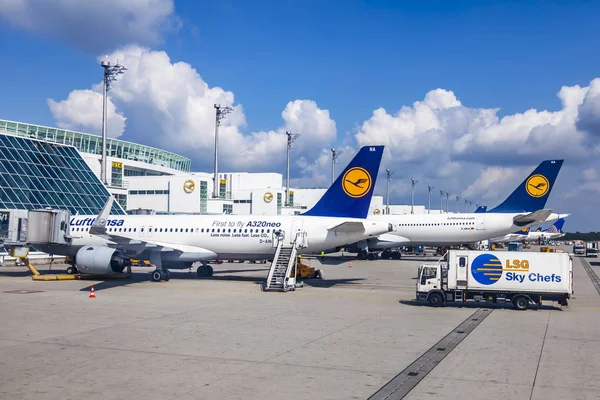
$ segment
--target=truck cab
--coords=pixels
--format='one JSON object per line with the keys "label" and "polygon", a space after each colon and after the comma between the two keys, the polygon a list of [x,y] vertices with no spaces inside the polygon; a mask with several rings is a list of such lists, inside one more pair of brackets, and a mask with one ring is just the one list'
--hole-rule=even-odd
{"label": "truck cab", "polygon": [[433,306],[440,306],[444,301],[443,291],[447,290],[448,276],[448,267],[446,263],[441,264],[425,264],[419,266],[417,285],[417,299],[427,301]]}

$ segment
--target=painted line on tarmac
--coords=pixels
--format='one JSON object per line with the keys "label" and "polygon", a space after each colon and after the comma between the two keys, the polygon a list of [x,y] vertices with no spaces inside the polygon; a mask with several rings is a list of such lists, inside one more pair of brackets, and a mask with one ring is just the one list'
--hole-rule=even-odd
{"label": "painted line on tarmac", "polygon": [[493,309],[479,309],[459,325],[406,368],[369,398],[369,400],[397,400],[402,399],[423,379],[460,343],[487,317],[493,312]]}
{"label": "painted line on tarmac", "polygon": [[592,268],[588,261],[582,258],[580,258],[582,264],[588,275],[599,295],[600,295],[600,279],[593,269]]}

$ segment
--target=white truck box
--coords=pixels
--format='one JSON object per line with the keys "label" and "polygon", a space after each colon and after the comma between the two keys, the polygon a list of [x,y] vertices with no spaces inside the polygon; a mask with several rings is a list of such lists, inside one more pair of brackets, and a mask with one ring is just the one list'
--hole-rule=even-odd
{"label": "white truck box", "polygon": [[530,302],[541,304],[541,300],[553,300],[567,306],[567,300],[573,292],[572,257],[566,253],[551,253],[487,251],[451,250],[447,254],[447,262],[421,265],[419,269],[419,278],[417,282],[417,299],[426,300],[432,305],[437,306],[449,301],[462,302],[469,300],[503,302],[512,301],[518,309],[526,309]]}
{"label": "white truck box", "polygon": [[[572,264],[569,255],[565,253],[518,252],[492,251],[481,252],[477,251],[457,251],[449,253],[448,287],[492,291],[500,291],[551,292],[563,293],[572,291]],[[460,267],[462,258],[464,266]]]}

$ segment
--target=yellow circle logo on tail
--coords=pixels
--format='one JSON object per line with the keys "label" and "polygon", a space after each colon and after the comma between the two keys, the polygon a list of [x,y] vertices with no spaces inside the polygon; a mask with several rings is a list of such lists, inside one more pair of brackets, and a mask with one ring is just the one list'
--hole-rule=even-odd
{"label": "yellow circle logo on tail", "polygon": [[543,196],[548,193],[550,189],[550,185],[548,180],[545,176],[537,174],[532,176],[527,180],[526,185],[526,190],[529,195],[533,197],[538,198]]}
{"label": "yellow circle logo on tail", "polygon": [[366,195],[370,191],[372,184],[372,179],[369,173],[364,169],[359,167],[355,167],[348,170],[344,175],[342,179],[342,187],[345,193],[349,196],[353,198],[360,198]]}

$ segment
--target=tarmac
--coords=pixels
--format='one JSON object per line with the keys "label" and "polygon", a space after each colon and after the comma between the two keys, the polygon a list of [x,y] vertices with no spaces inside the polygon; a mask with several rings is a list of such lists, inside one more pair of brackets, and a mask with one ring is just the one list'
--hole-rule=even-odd
{"label": "tarmac", "polygon": [[[216,265],[213,279],[198,279],[194,271],[172,271],[170,282],[149,282],[150,269],[134,268],[134,276],[128,280],[34,282],[23,267],[0,267],[0,398],[5,399],[320,399],[367,399],[429,352],[480,313],[489,310],[432,368],[417,379],[418,383],[404,394],[390,394],[387,399],[454,399],[459,398],[600,400],[600,296],[578,257],[574,262],[575,294],[567,308],[548,301],[541,308],[518,312],[510,306],[484,306],[478,303],[434,308],[414,302],[417,267],[423,259],[357,261],[337,255],[326,257],[322,266],[318,259],[311,259],[312,266],[322,269],[324,280],[305,280],[305,286],[290,293],[261,292],[260,285],[266,278],[269,264],[227,263]],[[64,266],[39,267],[40,273],[62,273]],[[587,259],[593,271],[600,276],[600,259]],[[95,288],[96,299],[89,299],[91,285]]]}

